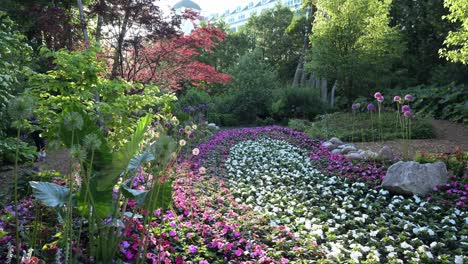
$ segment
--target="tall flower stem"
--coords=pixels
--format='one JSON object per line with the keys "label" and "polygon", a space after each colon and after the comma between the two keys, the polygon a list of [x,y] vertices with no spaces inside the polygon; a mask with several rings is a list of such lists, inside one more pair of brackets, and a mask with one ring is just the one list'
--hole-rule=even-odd
{"label": "tall flower stem", "polygon": [[375,140],[374,129],[373,114],[371,110],[370,112],[371,126],[372,142],[374,143]]}
{"label": "tall flower stem", "polygon": [[18,264],[20,263],[20,247],[21,245],[19,235],[19,217],[18,212],[19,214],[18,205],[18,169],[19,149],[19,145],[21,129],[22,128],[18,127],[17,135],[16,140],[17,140],[16,145],[15,157],[14,174],[14,192],[15,214],[15,229],[16,255],[16,259]]}

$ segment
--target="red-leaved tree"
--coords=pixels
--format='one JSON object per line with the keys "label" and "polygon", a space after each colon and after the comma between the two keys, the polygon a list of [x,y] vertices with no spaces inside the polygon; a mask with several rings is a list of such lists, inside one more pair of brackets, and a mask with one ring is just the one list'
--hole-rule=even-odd
{"label": "red-leaved tree", "polygon": [[221,29],[209,26],[203,27],[196,27],[191,34],[162,39],[148,43],[141,48],[137,49],[127,49],[124,64],[124,79],[146,83],[154,83],[164,89],[173,90],[178,90],[183,88],[184,84],[190,84],[201,88],[205,88],[209,85],[217,83],[227,83],[230,79],[230,75],[223,73],[217,72],[213,66],[201,62],[197,60],[197,56],[203,53],[211,53],[213,49],[217,44],[225,39],[226,35]]}

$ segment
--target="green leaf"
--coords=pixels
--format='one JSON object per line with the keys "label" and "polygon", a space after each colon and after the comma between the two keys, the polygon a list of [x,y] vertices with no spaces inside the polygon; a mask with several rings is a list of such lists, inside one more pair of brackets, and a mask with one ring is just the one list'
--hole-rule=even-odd
{"label": "green leaf", "polygon": [[125,197],[131,199],[135,199],[136,204],[140,206],[142,206],[145,202],[148,191],[131,189],[131,188],[124,184],[122,184],[121,187],[122,192]]}
{"label": "green leaf", "polygon": [[51,183],[46,182],[42,182],[30,181],[29,183],[33,190],[34,195],[36,199],[40,201],[47,206],[55,208],[60,207],[67,203],[69,199],[70,194],[70,190],[66,187]]}
{"label": "green leaf", "polygon": [[144,208],[148,210],[154,210],[159,208],[164,209],[168,209],[172,202],[172,181],[168,182],[161,183],[157,181],[157,178],[155,184],[154,182],[153,188],[146,196],[145,202],[144,204]]}
{"label": "green leaf", "polygon": [[162,135],[158,140],[150,146],[152,154],[154,155],[156,162],[158,165],[163,166],[167,164],[170,160],[172,157],[172,153],[176,150],[177,146],[177,143],[171,137],[166,135]]}
{"label": "green leaf", "polygon": [[147,151],[144,152],[138,155],[131,159],[127,168],[128,171],[137,169],[142,163],[143,163],[151,161],[155,159],[155,157],[151,152]]}

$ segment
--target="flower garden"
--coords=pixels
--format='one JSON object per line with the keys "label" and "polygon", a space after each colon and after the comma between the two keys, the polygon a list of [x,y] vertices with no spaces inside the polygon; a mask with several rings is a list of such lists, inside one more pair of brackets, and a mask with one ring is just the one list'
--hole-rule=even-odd
{"label": "flower garden", "polygon": [[[268,127],[227,130],[219,132],[193,150],[190,155],[181,155],[174,167],[177,176],[174,180],[171,206],[167,210],[157,209],[147,222],[147,212],[139,206],[138,196],[128,199],[127,212],[118,227],[120,238],[113,260],[123,263],[359,263],[462,263],[466,260],[468,215],[464,204],[444,203],[443,196],[424,197],[393,195],[379,187],[379,182],[385,174],[386,166],[377,162],[353,164],[320,146],[321,142],[288,128],[274,126]],[[22,262],[27,263],[60,263],[67,257],[60,245],[60,225],[50,225],[50,221],[59,221],[42,211],[47,209],[33,199],[21,200],[18,212],[20,225],[30,231],[35,231],[36,241],[28,241],[22,244]],[[14,257],[14,206],[2,209],[0,226],[2,258],[10,263]],[[153,175],[144,171],[143,165],[137,170],[132,186],[132,191],[145,190]],[[82,240],[73,244],[74,259],[84,262],[91,261],[86,244],[93,241]],[[28,243],[41,243],[41,249],[32,256],[32,249],[28,249]],[[466,190],[458,190],[454,187],[443,193],[457,193],[466,198]],[[107,224],[112,225],[112,219],[106,219]]]}

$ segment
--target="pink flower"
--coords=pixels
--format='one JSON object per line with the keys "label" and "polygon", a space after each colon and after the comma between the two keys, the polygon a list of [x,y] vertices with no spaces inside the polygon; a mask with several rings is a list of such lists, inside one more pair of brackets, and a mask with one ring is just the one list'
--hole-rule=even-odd
{"label": "pink flower", "polygon": [[176,231],[172,230],[170,230],[169,233],[170,236],[173,237],[177,235]]}
{"label": "pink flower", "polygon": [[402,111],[403,113],[406,112],[411,111],[411,109],[409,105],[403,105],[402,107]]}
{"label": "pink flower", "polygon": [[188,248],[189,252],[192,254],[193,254],[197,253],[198,249],[195,245],[190,245]]}
{"label": "pink flower", "polygon": [[374,98],[377,99],[383,96],[382,95],[380,92],[376,92],[374,95]]}
{"label": "pink flower", "polygon": [[402,98],[399,96],[394,96],[393,101],[399,103],[403,102],[402,101]]}
{"label": "pink flower", "polygon": [[244,250],[243,250],[240,248],[239,248],[235,251],[235,255],[239,257],[240,256],[243,254]]}
{"label": "pink flower", "polygon": [[377,101],[381,103],[382,102],[384,101],[384,97],[382,96],[381,96],[377,98]]}
{"label": "pink flower", "polygon": [[404,96],[404,99],[407,101],[412,101],[413,99],[412,95],[408,94]]}
{"label": "pink flower", "polygon": [[209,262],[205,260],[202,260],[198,263],[201,264],[209,264]]}
{"label": "pink flower", "polygon": [[288,264],[289,262],[289,260],[283,257],[282,259],[282,263],[284,264]]}
{"label": "pink flower", "polygon": [[402,114],[407,118],[411,117],[412,115],[411,111],[407,111]]}

